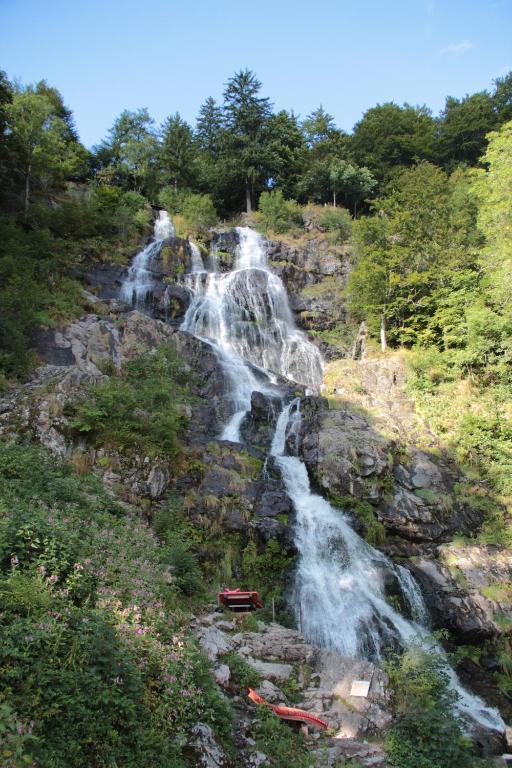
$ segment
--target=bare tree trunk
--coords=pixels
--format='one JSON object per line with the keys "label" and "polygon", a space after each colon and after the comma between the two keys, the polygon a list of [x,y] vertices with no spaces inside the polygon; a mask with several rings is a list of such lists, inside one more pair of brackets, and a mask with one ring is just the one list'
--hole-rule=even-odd
{"label": "bare tree trunk", "polygon": [[386,329],[386,322],[385,315],[383,312],[381,316],[380,334],[381,348],[382,352],[385,352],[387,348]]}
{"label": "bare tree trunk", "polygon": [[252,210],[251,187],[249,181],[247,178],[246,183],[246,212],[251,214]]}
{"label": "bare tree trunk", "polygon": [[336,208],[336,192],[337,191],[333,190],[333,207]]}
{"label": "bare tree trunk", "polygon": [[25,183],[24,211],[24,215],[25,219],[27,218],[29,205],[30,201],[30,184],[32,165],[30,161],[27,169]]}

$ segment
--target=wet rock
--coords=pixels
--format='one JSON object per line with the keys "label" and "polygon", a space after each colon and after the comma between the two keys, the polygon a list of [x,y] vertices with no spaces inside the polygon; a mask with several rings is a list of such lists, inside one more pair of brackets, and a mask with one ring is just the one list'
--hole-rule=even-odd
{"label": "wet rock", "polygon": [[161,291],[155,291],[155,316],[176,325],[180,325],[191,302],[192,294],[186,287],[174,284],[169,285],[163,285]]}
{"label": "wet rock", "polygon": [[216,254],[217,262],[221,271],[228,271],[232,268],[239,244],[239,235],[236,229],[232,228],[228,230],[223,230],[215,232],[211,241],[211,247]]}
{"label": "wet rock", "polygon": [[284,490],[271,488],[262,493],[258,504],[255,511],[256,516],[266,518],[274,518],[280,515],[288,515],[292,513],[293,509],[292,504],[290,499]]}
{"label": "wet rock", "polygon": [[118,297],[121,286],[127,271],[126,267],[113,264],[96,264],[90,268],[85,278],[86,283],[94,290],[101,299],[114,299]]}
{"label": "wet rock", "polygon": [[512,598],[507,586],[512,579],[512,556],[510,552],[497,546],[445,544],[437,549],[438,560],[418,556],[411,560],[409,566],[422,588],[423,593],[436,627],[447,627],[465,644],[476,642],[501,634],[505,631],[502,622],[496,621],[498,615],[512,621]]}
{"label": "wet rock", "polygon": [[435,627],[448,628],[463,643],[469,643],[480,642],[500,633],[500,627],[493,621],[493,608],[491,602],[485,600],[482,595],[476,592],[471,594],[462,588],[452,577],[448,569],[440,563],[425,557],[415,558],[409,566],[420,586]]}

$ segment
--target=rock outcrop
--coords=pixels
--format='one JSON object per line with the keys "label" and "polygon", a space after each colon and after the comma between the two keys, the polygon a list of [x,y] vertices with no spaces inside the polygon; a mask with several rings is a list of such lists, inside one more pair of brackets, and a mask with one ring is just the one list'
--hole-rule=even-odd
{"label": "rock outcrop", "polygon": [[[276,624],[258,623],[258,631],[239,631],[237,617],[227,622],[221,614],[211,613],[193,619],[192,629],[204,651],[215,664],[215,674],[223,690],[237,700],[237,707],[246,721],[245,729],[249,737],[242,740],[239,762],[243,766],[251,753],[251,724],[259,711],[250,701],[245,690],[238,691],[226,669],[228,665],[224,660],[234,653],[261,676],[256,691],[270,703],[297,707],[320,717],[329,723],[330,728],[327,734],[311,734],[305,748],[327,760],[326,765],[335,767],[341,761],[358,758],[363,766],[385,766],[385,754],[378,742],[390,727],[392,720],[387,676],[380,668],[369,662],[343,656],[306,643],[301,633]],[[364,697],[352,695],[352,685],[355,680],[367,680],[370,684],[368,695]],[[290,699],[283,689],[294,691],[294,701]]]}
{"label": "rock outcrop", "polygon": [[398,357],[356,361],[337,361],[327,367],[324,388],[325,398],[308,397],[303,399],[301,405],[302,418],[300,452],[316,485],[332,498],[347,502],[351,499],[370,503],[377,518],[393,537],[413,543],[439,543],[449,541],[454,533],[472,533],[481,524],[481,517],[456,494],[456,486],[464,479],[461,470],[440,446],[426,424],[418,417],[402,389],[405,375]]}

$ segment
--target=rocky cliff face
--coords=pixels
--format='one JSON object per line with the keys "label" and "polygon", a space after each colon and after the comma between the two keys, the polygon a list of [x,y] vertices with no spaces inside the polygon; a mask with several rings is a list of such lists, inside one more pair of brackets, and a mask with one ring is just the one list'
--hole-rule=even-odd
{"label": "rocky cliff face", "polygon": [[284,282],[290,295],[290,302],[295,314],[297,324],[315,340],[327,359],[346,355],[351,350],[354,334],[354,326],[349,317],[343,293],[350,270],[350,245],[334,246],[323,238],[315,237],[306,241],[301,245],[289,245],[279,242],[270,244],[269,257],[272,267]]}

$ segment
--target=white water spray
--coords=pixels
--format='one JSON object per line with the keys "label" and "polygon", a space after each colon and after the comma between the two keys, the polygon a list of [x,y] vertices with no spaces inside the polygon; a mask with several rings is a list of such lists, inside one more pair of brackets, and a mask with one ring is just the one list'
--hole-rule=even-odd
{"label": "white water spray", "polygon": [[199,247],[194,242],[189,240],[189,245],[191,253],[191,273],[199,273],[205,271],[203,260]]}
{"label": "white water spray", "polygon": [[[419,589],[411,575],[406,569],[395,565],[387,557],[360,538],[351,527],[345,514],[311,491],[306,466],[298,457],[285,455],[285,442],[297,442],[300,423],[299,400],[295,400],[285,406],[279,417],[270,452],[280,468],[287,493],[292,501],[296,512],[295,541],[299,554],[294,600],[297,613],[301,615],[303,632],[307,641],[336,651],[345,655],[379,660],[387,647],[405,648],[415,642],[431,647],[432,642],[426,623],[428,614]],[[498,711],[485,705],[483,701],[463,688],[455,673],[446,661],[446,671],[459,697],[457,705],[462,714],[487,727],[502,731],[505,727]],[[398,585],[403,602],[408,608],[413,620],[406,619],[386,601],[385,578],[390,578]],[[434,649],[446,660],[443,649],[437,645]]]}
{"label": "white water spray", "polygon": [[135,256],[121,287],[120,294],[121,299],[135,308],[140,309],[144,307],[148,297],[155,285],[155,277],[150,268],[159,256],[164,239],[175,235],[174,227],[167,211],[160,210],[154,226],[154,240]]}
{"label": "white water spray", "polygon": [[237,228],[239,244],[234,270],[228,273],[195,271],[183,278],[185,284],[192,292],[194,297],[184,319],[181,329],[212,344],[218,355],[230,385],[229,397],[232,404],[232,415],[222,435],[222,439],[239,440],[241,424],[245,415],[250,410],[251,392],[256,391],[275,395],[275,388],[268,385],[276,382],[276,374],[301,384],[317,389],[321,381],[323,368],[319,351],[294,324],[285,288],[281,280],[270,271],[266,264],[266,251],[263,238],[249,227]]}

